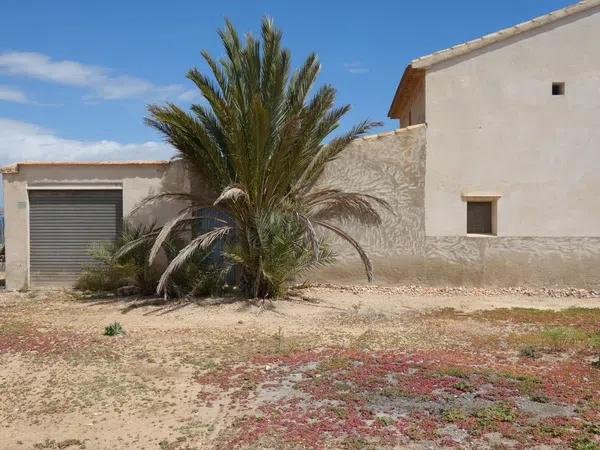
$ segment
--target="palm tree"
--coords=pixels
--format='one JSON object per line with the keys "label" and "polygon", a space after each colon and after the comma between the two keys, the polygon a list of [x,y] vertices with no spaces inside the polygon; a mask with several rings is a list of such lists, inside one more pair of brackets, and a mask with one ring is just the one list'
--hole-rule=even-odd
{"label": "palm tree", "polygon": [[[373,276],[371,261],[359,244],[338,225],[347,220],[355,220],[367,225],[376,225],[382,222],[375,206],[388,206],[385,202],[373,196],[319,186],[318,182],[327,163],[339,157],[352,141],[380,123],[363,121],[341,136],[329,138],[351,106],[334,106],[336,90],[330,85],[321,86],[310,98],[310,92],[321,69],[316,54],[311,54],[297,70],[290,74],[290,51],[281,47],[282,33],[269,18],[263,18],[260,41],[248,34],[242,41],[229,20],[219,33],[226,55],[218,61],[205,51],[201,53],[212,73],[212,78],[192,68],[186,76],[196,84],[205,101],[191,106],[189,113],[170,103],[164,106],[150,105],[146,123],[159,131],[178,152],[176,157],[184,160],[191,171],[215,192],[214,208],[223,210],[231,220],[224,220],[215,228],[194,238],[168,265],[158,286],[158,293],[163,292],[171,276],[193,255],[206,251],[218,241],[227,240],[225,258],[240,271],[240,285],[248,296],[264,298],[278,295],[283,282],[306,269],[331,261],[331,254],[316,232],[319,227],[349,242],[362,258],[369,281]],[[167,192],[147,200],[170,198],[188,200],[188,206],[162,228],[150,253],[150,260],[154,260],[166,237],[197,219],[199,208],[207,206],[198,193]],[[286,266],[284,277],[275,273]]]}

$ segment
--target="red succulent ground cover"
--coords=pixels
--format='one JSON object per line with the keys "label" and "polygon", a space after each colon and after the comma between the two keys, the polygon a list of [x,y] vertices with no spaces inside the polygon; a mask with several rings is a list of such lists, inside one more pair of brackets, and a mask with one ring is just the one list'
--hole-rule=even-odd
{"label": "red succulent ground cover", "polygon": [[282,445],[307,448],[390,446],[416,441],[447,447],[491,445],[524,448],[542,444],[560,447],[589,448],[600,444],[600,372],[580,357],[574,357],[559,363],[521,358],[517,361],[478,352],[430,351],[423,353],[353,349],[328,349],[296,352],[290,354],[254,358],[250,363],[220,367],[204,374],[197,379],[206,389],[200,400],[205,404],[217,400],[225,391],[235,407],[247,411],[230,429],[236,431],[222,438],[222,448],[233,448],[272,440]]}
{"label": "red succulent ground cover", "polygon": [[102,354],[107,357],[114,353],[114,344],[111,348],[104,346],[100,339],[89,333],[66,330],[39,329],[33,326],[28,325],[20,326],[13,330],[6,330],[0,334],[0,355],[8,353],[29,354],[37,356],[61,356],[65,357],[82,355],[86,353],[92,354],[96,356]]}

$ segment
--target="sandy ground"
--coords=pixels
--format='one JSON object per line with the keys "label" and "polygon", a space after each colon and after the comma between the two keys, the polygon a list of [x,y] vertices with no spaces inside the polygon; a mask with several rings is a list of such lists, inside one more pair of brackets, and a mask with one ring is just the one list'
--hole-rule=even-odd
{"label": "sandy ground", "polygon": [[[118,448],[153,449],[213,448],[222,445],[235,427],[236,419],[258,405],[239,405],[223,391],[210,401],[205,401],[207,385],[196,381],[212,370],[250,364],[258,356],[299,352],[306,350],[361,348],[426,352],[432,349],[468,349],[478,342],[532,329],[532,324],[485,320],[477,316],[477,311],[493,311],[499,308],[534,308],[542,310],[559,310],[567,308],[600,308],[600,298],[555,297],[520,295],[481,295],[472,291],[446,293],[384,289],[313,287],[295,291],[293,299],[271,303],[249,303],[232,299],[208,299],[189,302],[165,302],[159,299],[86,298],[65,291],[20,293],[0,292],[0,449],[63,448],[112,449]],[[117,337],[103,336],[104,326],[116,321],[121,323],[127,334]],[[269,443],[252,448],[279,448],[278,444]]]}
{"label": "sandy ground", "polygon": [[[443,308],[451,308],[465,312],[503,308],[565,309],[575,307],[600,308],[600,298],[551,297],[508,295],[494,296],[464,295],[415,295],[397,294],[392,290],[367,289],[358,287],[353,290],[330,288],[309,288],[300,290],[297,300],[287,300],[261,304],[251,304],[233,299],[205,299],[192,302],[165,302],[161,300],[107,298],[87,299],[71,303],[53,303],[54,297],[65,297],[61,292],[4,293],[0,298],[3,306],[25,305],[29,300],[35,309],[40,308],[46,320],[52,318],[69,325],[76,322],[79,327],[95,327],[116,320],[131,332],[160,329],[171,330],[202,330],[209,329],[225,331],[232,328],[270,333],[283,327],[290,331],[306,333],[317,332],[325,326],[340,327],[339,315],[352,312],[358,309],[373,315],[384,315],[391,318],[406,319],[412,315]],[[349,331],[355,330],[356,326],[350,326]]]}

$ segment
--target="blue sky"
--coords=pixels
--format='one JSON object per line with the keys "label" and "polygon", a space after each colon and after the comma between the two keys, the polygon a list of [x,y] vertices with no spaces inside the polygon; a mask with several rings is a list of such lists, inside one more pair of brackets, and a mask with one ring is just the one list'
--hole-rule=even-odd
{"label": "blue sky", "polygon": [[344,129],[363,118],[386,121],[382,130],[396,128],[396,123],[386,118],[388,107],[404,68],[411,59],[479,36],[568,5],[570,0],[432,0],[416,2],[404,0],[370,1],[261,1],[239,0],[215,1],[91,1],[69,0],[45,1],[3,0],[0,18],[0,165],[24,159],[145,159],[171,156],[172,152],[154,131],[143,125],[146,104],[170,100],[186,106],[199,99],[192,85],[183,75],[192,66],[205,69],[198,54],[203,48],[217,56],[223,54],[215,30],[222,26],[224,17],[229,17],[241,32],[257,32],[262,15],[270,15],[284,31],[284,44],[291,49],[296,64],[311,51],[317,51],[323,65],[319,81],[333,83],[339,91],[339,103],[351,103],[354,108],[342,125]]}

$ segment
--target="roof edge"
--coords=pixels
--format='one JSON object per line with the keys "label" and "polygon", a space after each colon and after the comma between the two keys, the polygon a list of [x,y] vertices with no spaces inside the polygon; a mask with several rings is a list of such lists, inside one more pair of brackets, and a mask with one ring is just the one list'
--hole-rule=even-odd
{"label": "roof edge", "polygon": [[409,131],[423,127],[427,127],[427,123],[418,124],[412,125],[405,127],[370,135],[362,136],[354,140],[353,142],[360,141],[372,141],[391,136],[402,134]]}
{"label": "roof edge", "polygon": [[414,69],[411,63],[405,69],[396,90],[388,111],[388,118],[395,119],[399,119],[399,112],[398,108],[402,106],[402,102],[401,99],[404,92],[414,89],[414,85],[410,86],[414,81],[414,77],[421,77],[424,79],[426,70],[422,69]]}
{"label": "roof edge", "polygon": [[27,161],[17,162],[0,168],[0,174],[13,174],[19,172],[20,167],[25,166],[64,166],[62,167],[73,166],[79,167],[84,166],[94,167],[111,166],[154,166],[167,165],[171,162],[168,160],[133,160],[129,161]]}
{"label": "roof edge", "polygon": [[419,57],[411,61],[409,67],[416,69],[426,69],[436,64],[467,54],[471,52],[508,39],[526,32],[534,30],[580,13],[585,12],[600,6],[600,0],[584,0],[579,2],[537,17],[527,21],[497,31],[463,43]]}
{"label": "roof edge", "polygon": [[0,174],[7,174],[18,173],[18,164],[16,163],[1,167],[0,168]]}

